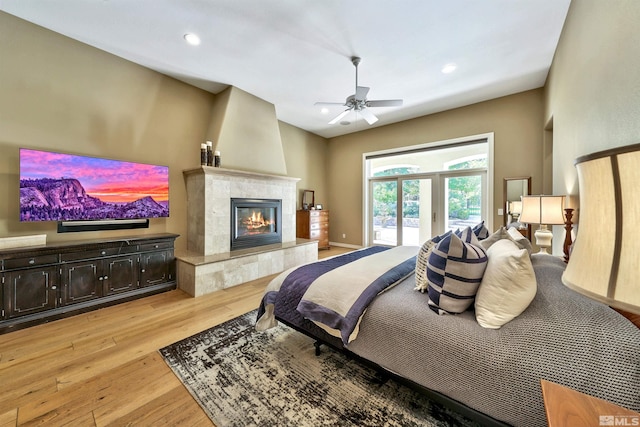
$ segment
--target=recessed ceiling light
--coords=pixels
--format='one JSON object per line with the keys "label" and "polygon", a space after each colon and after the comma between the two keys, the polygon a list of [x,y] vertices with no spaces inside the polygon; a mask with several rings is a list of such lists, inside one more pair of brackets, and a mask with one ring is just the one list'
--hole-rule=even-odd
{"label": "recessed ceiling light", "polygon": [[341,121],[340,124],[344,126],[350,125],[352,123],[348,121]]}
{"label": "recessed ceiling light", "polygon": [[328,114],[329,110],[328,108],[324,107],[320,110],[322,114]]}
{"label": "recessed ceiling light", "polygon": [[457,66],[455,63],[448,63],[450,64],[446,64],[441,70],[441,72],[446,74],[451,73],[456,70]]}
{"label": "recessed ceiling light", "polygon": [[188,33],[184,35],[184,38],[187,42],[188,43],[195,46],[200,44],[200,39],[196,34],[190,33]]}

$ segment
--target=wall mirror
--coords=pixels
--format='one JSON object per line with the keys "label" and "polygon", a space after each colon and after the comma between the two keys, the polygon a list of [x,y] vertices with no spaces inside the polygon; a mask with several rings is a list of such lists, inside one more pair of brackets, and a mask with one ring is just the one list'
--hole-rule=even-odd
{"label": "wall mirror", "polygon": [[308,210],[315,206],[315,202],[314,191],[310,190],[303,190],[302,203],[302,209],[304,210]]}
{"label": "wall mirror", "polygon": [[526,237],[530,239],[530,225],[519,222],[519,218],[522,208],[521,196],[531,195],[531,177],[512,177],[504,179],[503,209],[504,227],[515,227]]}

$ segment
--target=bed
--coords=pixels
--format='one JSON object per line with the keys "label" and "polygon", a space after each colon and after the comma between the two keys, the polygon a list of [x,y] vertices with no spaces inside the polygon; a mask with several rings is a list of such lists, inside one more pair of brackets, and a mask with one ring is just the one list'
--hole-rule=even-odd
{"label": "bed", "polygon": [[[320,276],[348,265],[362,263],[362,259],[373,257],[376,263],[395,252],[386,248],[367,248],[289,270],[276,277],[267,288],[258,314],[257,329],[267,329],[280,321],[318,340],[370,363],[486,425],[543,426],[547,424],[539,380],[546,379],[640,412],[640,329],[606,305],[589,299],[565,287],[560,280],[566,264],[561,259],[548,255],[527,255],[534,273],[535,288],[530,301],[521,313],[497,328],[489,328],[479,325],[473,306],[458,314],[439,314],[428,306],[428,295],[416,290],[418,254],[424,247],[404,249],[402,256],[414,254],[394,268],[389,285],[379,285],[374,296],[364,298],[366,305],[354,326],[350,325],[346,332],[335,321],[325,319],[327,310],[313,307],[302,310],[309,286],[302,278],[312,270]],[[330,278],[333,288],[351,288],[354,276],[335,275]],[[320,298],[332,299],[330,292]]]}

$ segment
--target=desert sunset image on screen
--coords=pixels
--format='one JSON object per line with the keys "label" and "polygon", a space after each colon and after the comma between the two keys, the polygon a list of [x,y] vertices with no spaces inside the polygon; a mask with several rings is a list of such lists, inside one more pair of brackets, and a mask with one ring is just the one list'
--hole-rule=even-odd
{"label": "desert sunset image on screen", "polygon": [[169,171],[167,166],[162,166],[27,149],[20,149],[20,221],[65,221],[88,220],[137,219],[169,216]]}

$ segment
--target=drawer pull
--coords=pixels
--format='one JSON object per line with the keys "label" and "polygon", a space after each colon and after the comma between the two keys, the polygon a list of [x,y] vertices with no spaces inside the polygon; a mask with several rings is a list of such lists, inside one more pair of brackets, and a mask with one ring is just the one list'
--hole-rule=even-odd
{"label": "drawer pull", "polygon": [[51,286],[51,290],[56,290],[57,288],[57,286],[53,285],[55,286]]}
{"label": "drawer pull", "polygon": [[35,259],[31,259],[27,262],[31,265],[35,264]]}
{"label": "drawer pull", "polygon": [[101,251],[101,255],[106,255],[106,251]]}

